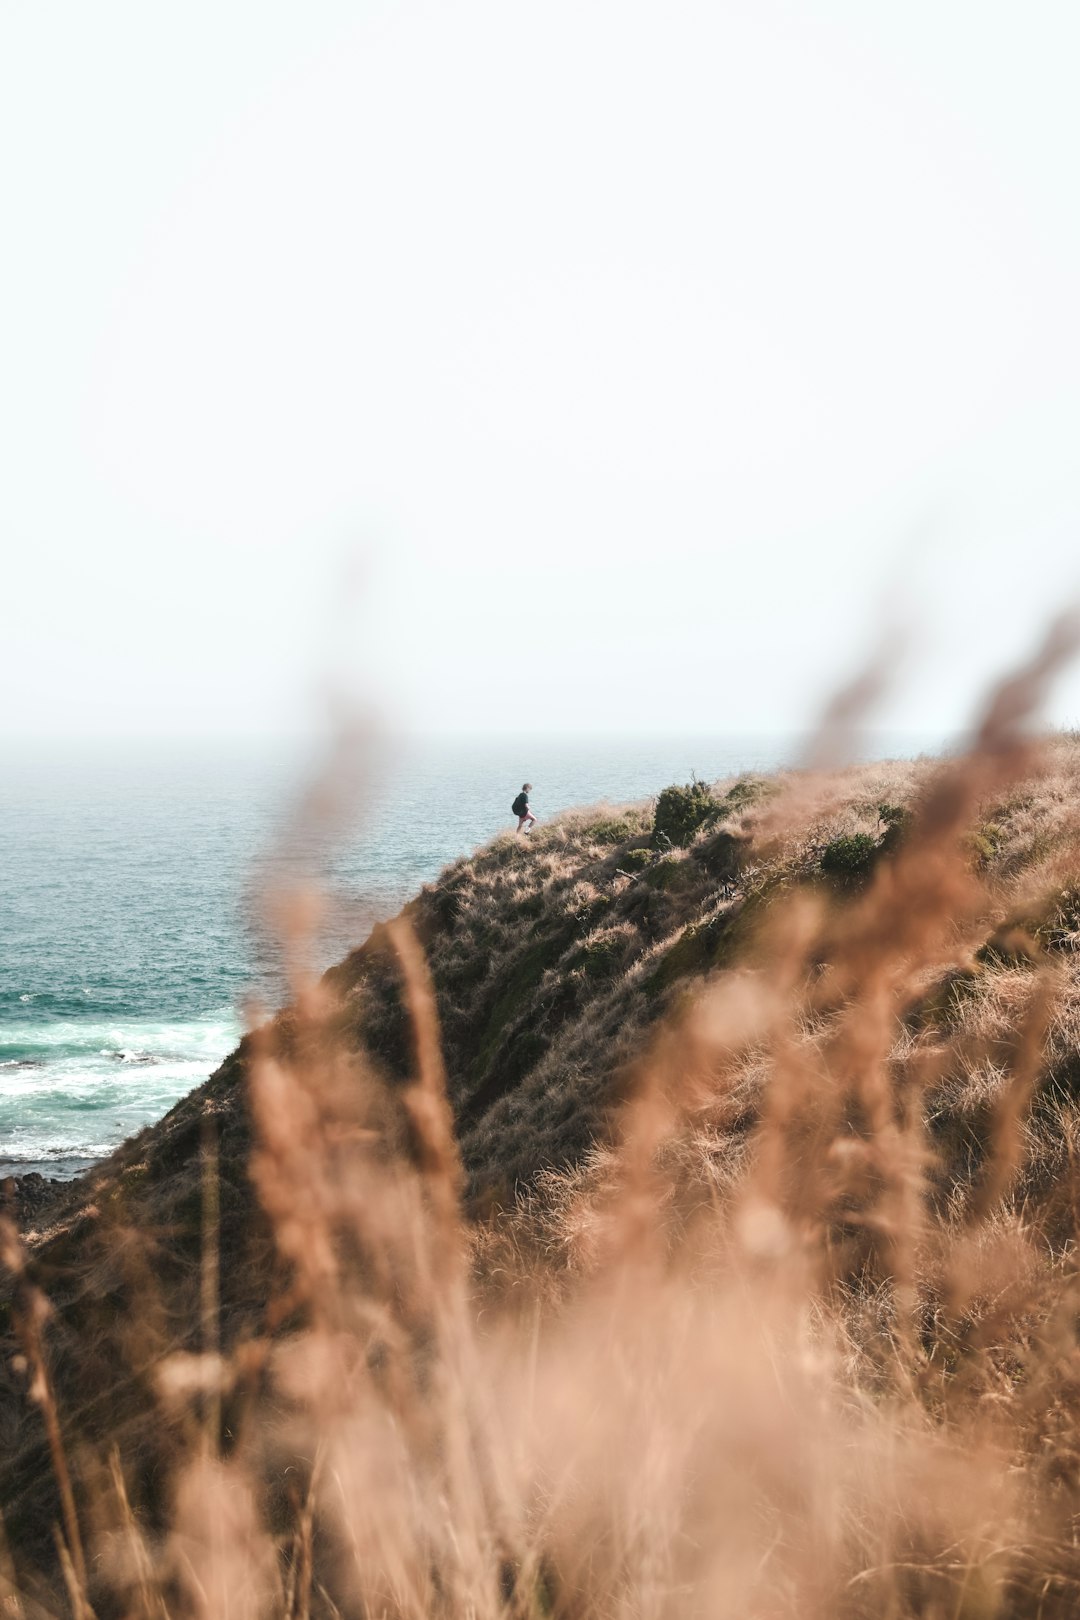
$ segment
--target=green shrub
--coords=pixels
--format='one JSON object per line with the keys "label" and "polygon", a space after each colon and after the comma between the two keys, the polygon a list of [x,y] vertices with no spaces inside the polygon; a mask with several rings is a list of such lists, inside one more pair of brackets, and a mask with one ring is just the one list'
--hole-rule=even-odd
{"label": "green shrub", "polygon": [[724,796],[723,804],[726,809],[733,811],[770,796],[777,791],[775,784],[754,776],[748,776],[738,779]]}
{"label": "green shrub", "polygon": [[974,859],[976,865],[983,869],[989,865],[998,854],[1004,839],[1003,829],[993,821],[986,821],[979,828],[967,834],[964,841],[968,852]]}
{"label": "green shrub", "polygon": [[984,868],[990,864],[996,852],[996,844],[985,832],[972,830],[962,836],[961,846],[974,866]]}
{"label": "green shrub", "polygon": [[649,867],[654,858],[653,852],[648,849],[633,849],[624,852],[619,858],[618,869],[624,873],[629,874],[639,873]]}
{"label": "green shrub", "polygon": [[879,848],[884,852],[891,852],[901,842],[912,822],[912,813],[905,807],[886,802],[877,805],[879,820],[884,825],[884,832],[879,843]]}
{"label": "green shrub", "polygon": [[643,877],[643,881],[650,887],[660,891],[665,891],[677,886],[685,876],[685,864],[682,859],[672,856],[667,856],[653,863]]}
{"label": "green shrub", "polygon": [[589,942],[582,948],[580,964],[588,979],[597,980],[609,977],[617,971],[622,961],[624,950],[624,940],[608,937]]}
{"label": "green shrub", "polygon": [[613,896],[605,894],[596,894],[584,904],[575,903],[575,907],[568,913],[573,919],[582,934],[592,932],[603,917],[610,910],[614,903]]}
{"label": "green shrub", "polygon": [[690,842],[695,832],[720,814],[720,806],[707,784],[695,780],[683,786],[673,785],[662,790],[657,800],[653,831],[657,840],[666,840],[675,846],[683,846]]}
{"label": "green shrub", "polygon": [[602,819],[581,828],[581,836],[584,841],[605,845],[617,845],[635,836],[640,830],[639,822],[629,817]]}
{"label": "green shrub", "polygon": [[743,867],[748,847],[748,841],[722,829],[695,851],[710,876],[720,881],[729,881],[735,878]]}
{"label": "green shrub", "polygon": [[870,871],[878,852],[878,843],[871,835],[863,833],[838,836],[825,845],[820,857],[820,867],[823,872],[835,877],[854,878],[864,876]]}

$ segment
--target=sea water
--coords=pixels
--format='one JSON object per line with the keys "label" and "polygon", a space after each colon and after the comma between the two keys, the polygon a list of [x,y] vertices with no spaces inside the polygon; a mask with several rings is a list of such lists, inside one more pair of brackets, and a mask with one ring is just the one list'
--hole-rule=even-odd
{"label": "sea water", "polygon": [[[252,1009],[278,1006],[288,992],[278,924],[264,901],[294,880],[317,886],[327,900],[308,964],[319,969],[338,959],[449,862],[515,823],[508,807],[524,780],[533,783],[532,806],[541,820],[568,807],[649,799],[669,782],[720,778],[797,761],[801,741],[790,736],[440,740],[383,749],[360,762],[367,768],[335,780],[331,800],[350,813],[326,818],[327,793],[304,796],[311,774],[291,747],[232,743],[8,745],[0,778],[0,1175],[31,1170],[67,1178],[90,1165],[205,1079],[234,1046]],[[913,754],[935,748],[935,739],[896,737],[876,743],[870,753]]]}

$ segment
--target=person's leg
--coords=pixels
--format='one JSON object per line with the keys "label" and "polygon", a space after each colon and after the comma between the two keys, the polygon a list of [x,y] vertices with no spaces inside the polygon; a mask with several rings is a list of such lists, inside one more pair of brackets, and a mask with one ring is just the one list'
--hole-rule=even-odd
{"label": "person's leg", "polygon": [[527,820],[529,819],[527,812],[526,814],[519,817],[516,833],[520,833]]}

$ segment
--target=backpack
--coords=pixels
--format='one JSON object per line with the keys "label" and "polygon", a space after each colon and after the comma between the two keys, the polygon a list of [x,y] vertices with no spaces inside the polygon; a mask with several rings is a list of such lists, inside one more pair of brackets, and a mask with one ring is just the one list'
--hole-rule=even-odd
{"label": "backpack", "polygon": [[512,813],[519,817],[525,816],[528,806],[528,800],[526,795],[523,790],[515,799],[511,807]]}

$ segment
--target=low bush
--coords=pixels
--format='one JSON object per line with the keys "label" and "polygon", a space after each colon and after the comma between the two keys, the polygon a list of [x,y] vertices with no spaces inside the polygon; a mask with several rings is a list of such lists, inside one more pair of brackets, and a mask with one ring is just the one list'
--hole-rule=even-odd
{"label": "low bush", "polygon": [[856,833],[837,837],[825,845],[821,853],[819,862],[821,871],[831,876],[851,879],[865,876],[871,869],[878,852],[878,843],[870,834]]}
{"label": "low bush", "polygon": [[661,891],[665,891],[677,886],[683,880],[686,870],[684,861],[674,856],[665,856],[651,865],[643,878],[649,887]]}
{"label": "low bush", "polygon": [[721,829],[695,851],[710,876],[720,881],[730,881],[738,875],[745,862],[748,845],[747,840]]}
{"label": "low bush", "polygon": [[633,849],[625,852],[619,857],[618,870],[626,874],[638,874],[650,866],[654,858],[653,852],[648,849]]}
{"label": "low bush", "polygon": [[578,895],[568,909],[567,915],[572,918],[578,933],[584,935],[593,932],[603,918],[612,909],[614,902],[612,894],[594,893],[586,898]]}
{"label": "low bush", "polygon": [[878,847],[885,852],[890,852],[897,847],[907,832],[913,819],[909,809],[895,804],[885,802],[878,805],[879,821],[883,824],[884,830]]}
{"label": "low bush", "polygon": [[983,830],[972,830],[963,836],[962,847],[972,864],[979,868],[984,868],[990,864],[996,852],[996,844]]}
{"label": "low bush", "polygon": [[635,836],[641,829],[637,821],[627,816],[602,819],[581,828],[581,837],[583,841],[604,845],[617,845]]}
{"label": "low bush", "polygon": [[771,796],[777,791],[776,785],[758,777],[746,776],[736,781],[724,796],[723,804],[726,810],[733,811],[737,810]]}
{"label": "low bush", "polygon": [[720,816],[720,805],[707,784],[695,780],[683,786],[672,785],[664,789],[657,799],[653,831],[656,838],[680,847],[689,843],[698,829]]}

